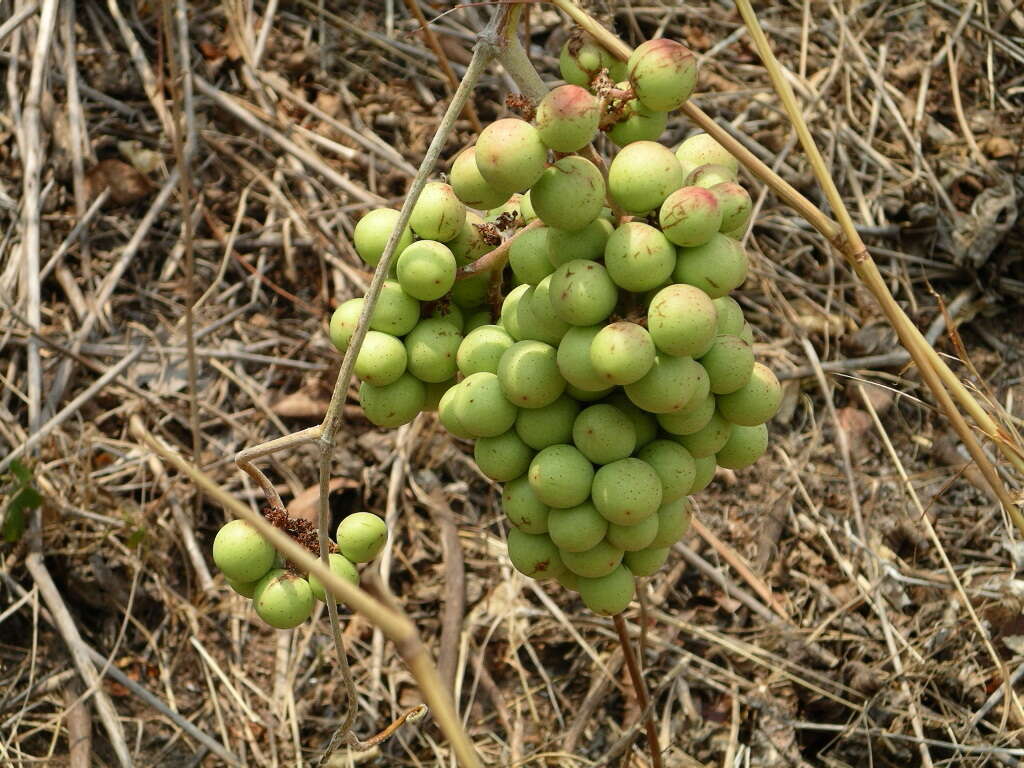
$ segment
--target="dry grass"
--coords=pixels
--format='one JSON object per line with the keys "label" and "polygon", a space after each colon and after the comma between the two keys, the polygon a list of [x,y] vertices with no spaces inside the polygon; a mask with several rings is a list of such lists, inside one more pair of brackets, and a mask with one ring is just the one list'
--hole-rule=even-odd
{"label": "dry grass", "polygon": [[[176,176],[172,97],[158,3],[82,4],[0,2],[0,235],[0,438],[8,452],[32,441],[22,458],[40,495],[41,550],[29,534],[0,548],[0,765],[26,765],[150,765],[221,765],[220,744],[250,765],[299,765],[314,759],[345,712],[325,614],[292,633],[273,633],[209,570],[209,544],[225,517],[138,446],[126,429],[133,412],[186,454],[192,445],[185,323],[187,253],[183,212],[191,210],[195,261],[198,463],[237,497],[258,508],[262,495],[230,461],[240,449],[320,422],[340,362],[323,332],[331,309],[369,282],[348,240],[354,221],[376,203],[399,204],[451,93],[449,81],[402,2],[339,2],[340,16],[318,13],[315,2],[267,3],[189,3],[196,145],[192,190],[184,206]],[[771,453],[750,471],[723,473],[698,500],[701,525],[645,589],[645,611],[632,613],[668,765],[999,765],[1020,761],[1024,713],[1003,682],[1024,672],[1024,553],[868,296],[818,236],[752,183],[760,212],[748,245],[754,269],[739,297],[757,330],[758,352],[788,382]],[[958,6],[931,0],[915,4],[813,2],[764,8],[762,18],[851,210],[897,299],[950,359],[971,357],[957,372],[1020,421],[1024,237],[1017,223],[1024,100],[1024,15],[1008,0]],[[385,513],[395,535],[368,588],[393,592],[437,655],[480,753],[490,765],[647,765],[641,721],[611,621],[594,618],[561,590],[520,578],[506,562],[496,490],[430,416],[396,432],[371,429],[352,402],[335,463],[334,514],[364,507]],[[705,1],[679,8],[610,1],[589,4],[632,43],[661,30],[702,54],[701,105],[806,196],[820,198],[734,10]],[[356,731],[365,738],[420,701],[409,674],[378,630],[341,610],[360,698]],[[337,765],[447,765],[438,730],[428,719],[365,755],[337,754]],[[457,77],[490,10],[474,6],[447,13],[431,26]],[[315,486],[317,454],[311,446],[272,459],[267,469],[287,502]],[[548,80],[566,29],[546,5],[530,9],[531,58]],[[478,90],[474,108],[484,122],[501,114],[509,80],[495,70]],[[473,137],[469,112],[443,154],[446,160]],[[665,138],[675,143],[692,129],[678,117]],[[15,481],[4,477],[0,507],[9,509]],[[33,127],[33,67],[38,72],[38,132]]]}

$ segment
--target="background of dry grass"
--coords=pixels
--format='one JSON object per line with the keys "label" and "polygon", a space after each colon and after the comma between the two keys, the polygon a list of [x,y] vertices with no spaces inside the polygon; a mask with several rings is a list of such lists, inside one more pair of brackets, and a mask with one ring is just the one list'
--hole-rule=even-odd
{"label": "background of dry grass", "polygon": [[[110,701],[135,765],[219,765],[223,760],[180,728],[189,720],[251,765],[298,765],[315,758],[344,712],[325,615],[288,634],[267,629],[209,567],[209,546],[224,517],[138,446],[126,430],[132,412],[187,454],[191,444],[185,353],[185,211],[177,187],[159,3],[62,4],[42,67],[39,331],[32,335],[24,188],[30,73],[41,17],[30,1],[0,2],[0,440],[12,452],[31,436],[29,347],[37,338],[42,362],[39,437],[25,463],[41,496],[42,556],[32,560],[28,536],[0,545],[0,765],[116,765],[116,751],[102,709]],[[701,524],[648,586],[645,615],[633,612],[669,765],[981,765],[1018,763],[1024,711],[1005,700],[1004,676],[1024,673],[1024,552],[923,389],[871,299],[819,237],[748,178],[760,212],[747,244],[754,268],[739,297],[757,333],[758,353],[788,383],[770,454],[751,470],[722,473],[697,500]],[[329,313],[369,282],[347,238],[369,206],[400,203],[452,90],[402,2],[252,3],[189,3],[197,147],[190,209],[195,235],[201,465],[224,487],[258,507],[260,494],[231,463],[237,450],[319,422],[340,362],[324,333]],[[811,1],[758,8],[850,207],[897,300],[950,358],[979,392],[1021,416],[1022,236],[1017,220],[1024,103],[1024,14],[1009,0],[840,3]],[[496,489],[430,415],[394,432],[370,428],[352,401],[335,463],[334,515],[369,508],[387,515],[394,536],[368,589],[386,582],[437,654],[480,753],[493,764],[646,765],[636,706],[610,622],[592,616],[560,589],[519,578],[505,559]],[[821,199],[731,4],[699,1],[679,8],[609,0],[588,7],[633,44],[658,32],[683,41],[702,56],[698,102],[811,200]],[[341,610],[361,700],[356,731],[367,736],[419,701],[409,675],[378,631]],[[366,755],[337,754],[333,765],[447,765],[446,751],[429,719]],[[479,6],[450,10],[431,24],[457,76],[491,9]],[[109,675],[87,702],[53,615],[54,595]],[[268,469],[292,507],[311,506],[317,455],[308,447],[272,459]],[[530,55],[546,81],[557,77],[557,52],[568,30],[555,12],[540,4],[529,12]],[[484,122],[503,114],[509,79],[492,70],[476,93],[475,107]],[[467,119],[445,147],[448,161],[474,134]],[[0,484],[0,505],[9,510],[18,482],[9,473]],[[693,129],[676,117],[663,140],[673,145]],[[133,683],[163,700],[162,714],[140,700]],[[431,20],[451,6],[420,4]]]}

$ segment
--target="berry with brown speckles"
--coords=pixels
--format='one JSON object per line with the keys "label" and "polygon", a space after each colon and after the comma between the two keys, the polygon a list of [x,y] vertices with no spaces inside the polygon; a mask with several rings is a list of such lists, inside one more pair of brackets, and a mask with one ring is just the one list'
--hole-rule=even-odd
{"label": "berry with brown speckles", "polygon": [[544,96],[538,107],[535,120],[541,139],[549,148],[558,152],[574,152],[584,147],[592,141],[597,132],[600,115],[599,101],[583,87],[571,84],[557,87]]}
{"label": "berry with brown speckles", "polygon": [[707,242],[722,228],[723,212],[716,194],[710,190],[695,186],[685,186],[672,193],[662,204],[659,215],[659,220],[662,232],[674,244],[686,247],[694,247]]}
{"label": "berry with brown speckles", "polygon": [[696,84],[698,71],[696,60],[692,52],[684,46],[676,42],[662,38],[645,42],[636,48],[630,57],[627,66],[628,76],[638,99],[651,110],[666,111],[677,109],[688,99]]}
{"label": "berry with brown speckles", "polygon": [[675,268],[677,255],[676,248],[659,229],[639,221],[631,221],[621,224],[609,237],[604,250],[605,266],[612,280],[623,289],[635,292],[644,292],[655,288],[667,281]]}
{"label": "berry with brown speckles", "polygon": [[449,248],[442,243],[431,240],[420,240],[407,247],[399,257],[397,265],[397,276],[402,289],[413,298],[423,301],[432,301],[440,298],[450,291],[454,284],[457,269],[454,255]]}
{"label": "berry with brown speckles", "polygon": [[652,141],[636,141],[622,148],[613,160],[608,170],[608,191],[614,201],[625,211],[632,214],[644,214],[658,208],[671,193],[682,186],[683,180],[682,170],[676,156],[664,146]]}
{"label": "berry with brown speckles", "polygon": [[618,290],[604,266],[594,261],[582,260],[574,260],[560,266],[553,274],[551,282],[550,301],[553,309],[560,318],[573,325],[589,326],[594,325],[604,320],[610,315],[618,300]]}
{"label": "berry with brown speckles", "polygon": [[487,210],[501,205],[509,199],[511,192],[491,186],[482,176],[476,164],[476,147],[472,146],[461,151],[454,159],[449,176],[449,180],[456,195],[465,205],[478,210]]}
{"label": "berry with brown speckles", "polygon": [[692,248],[680,248],[673,279],[678,283],[685,283],[699,288],[713,298],[722,297],[742,284],[747,277],[748,263],[746,254],[738,242],[722,234],[716,234],[712,239],[703,245]]}
{"label": "berry with brown speckles", "polygon": [[595,370],[606,385],[627,385],[639,380],[649,371],[653,364],[656,352],[655,345],[648,331],[641,326],[631,322],[619,321],[605,326],[593,339],[590,350],[590,360]]}
{"label": "berry with brown speckles", "polygon": [[538,217],[549,226],[573,232],[580,231],[597,218],[603,208],[606,190],[602,174],[592,162],[579,156],[570,156],[561,159],[545,170],[531,190],[531,199]]}
{"label": "berry with brown speckles", "polygon": [[539,580],[555,578],[565,569],[557,548],[546,534],[529,534],[514,528],[508,533],[508,554],[513,566],[521,573],[529,577]]}
{"label": "berry with brown speckles", "polygon": [[514,191],[524,191],[532,186],[543,173],[547,159],[547,149],[535,127],[518,118],[504,118],[491,123],[480,133],[476,146],[475,157],[478,169],[483,178],[495,189],[508,189]]}
{"label": "berry with brown speckles", "polygon": [[440,182],[429,182],[423,189],[413,209],[410,219],[410,225],[415,233],[420,237],[428,240],[445,241],[455,238],[461,230],[466,218],[466,208],[450,185]]}

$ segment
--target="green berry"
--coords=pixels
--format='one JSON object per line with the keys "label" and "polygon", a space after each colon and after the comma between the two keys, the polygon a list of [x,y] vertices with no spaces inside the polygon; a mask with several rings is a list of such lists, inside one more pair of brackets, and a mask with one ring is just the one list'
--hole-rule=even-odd
{"label": "green berry", "polygon": [[539,580],[555,578],[564,568],[557,548],[546,534],[529,534],[514,528],[508,533],[508,555],[514,567],[521,573],[531,578]]}
{"label": "green berry", "polygon": [[[354,564],[341,554],[331,553],[329,557],[330,569],[334,575],[355,586],[359,586],[359,573]],[[309,574],[308,582],[313,596],[317,601],[326,601],[326,591],[315,575]]]}
{"label": "green berry", "polygon": [[271,568],[274,562],[275,551],[271,544],[260,534],[257,528],[245,520],[237,519],[227,523],[218,532],[213,545],[213,561],[227,578],[239,583],[252,582],[261,579]]}
{"label": "green berry", "polygon": [[578,552],[559,550],[565,567],[577,575],[586,578],[599,578],[613,572],[620,564],[623,558],[623,550],[616,548],[605,539],[599,542],[593,547],[585,551]]}
{"label": "green berry", "polygon": [[532,534],[541,534],[549,532],[550,516],[549,508],[537,496],[530,484],[527,476],[523,475],[505,484],[502,493],[502,508],[507,518],[512,525],[525,533]]}
{"label": "green berry", "polygon": [[457,364],[459,370],[465,377],[481,371],[496,374],[501,355],[515,343],[513,339],[504,328],[494,325],[483,325],[469,332],[458,347]]}
{"label": "green berry", "polygon": [[556,577],[556,579],[561,586],[567,590],[574,592],[578,591],[578,576],[570,571],[565,567]]}
{"label": "green berry", "polygon": [[383,549],[388,539],[388,531],[384,520],[377,515],[367,512],[355,512],[344,518],[339,524],[336,531],[336,541],[340,553],[353,563],[366,563],[377,557]]}
{"label": "green berry", "polygon": [[626,526],[614,524],[609,524],[607,539],[610,544],[627,552],[640,550],[646,548],[654,539],[658,530],[658,518],[653,515],[638,523]]}
{"label": "green berry", "polygon": [[440,298],[450,291],[455,282],[456,270],[455,257],[449,248],[442,243],[430,240],[421,240],[414,243],[403,251],[399,257],[397,265],[397,276],[402,289],[413,298],[423,301],[432,301]]}
{"label": "green berry", "polygon": [[551,227],[547,227],[547,253],[549,261],[555,268],[575,259],[596,260],[603,256],[605,245],[614,227],[606,218],[598,217],[581,230],[572,232]]}
{"label": "green berry", "polygon": [[540,408],[520,410],[516,419],[515,428],[518,435],[526,444],[535,450],[541,450],[549,446],[571,442],[573,425],[579,409],[577,402],[567,395],[563,395],[551,403]]}
{"label": "green berry", "polygon": [[661,228],[668,240],[679,246],[692,247],[704,244],[722,227],[723,213],[716,195],[711,191],[698,186],[684,186],[671,194],[661,206],[659,217]]}
{"label": "green berry", "polygon": [[643,214],[659,208],[667,197],[683,184],[682,170],[674,154],[664,146],[652,141],[636,141],[622,148],[611,163],[608,174],[608,190],[613,200],[626,212],[634,214]]}
{"label": "green berry", "polygon": [[431,182],[425,185],[413,209],[410,219],[410,226],[418,236],[427,240],[445,241],[455,238],[461,230],[466,218],[466,208],[450,185],[440,182]]}
{"label": "green berry", "polygon": [[743,327],[737,335],[749,344],[754,345],[754,338],[753,329],[748,322],[744,322]]}
{"label": "green berry", "polygon": [[521,232],[513,241],[509,249],[509,262],[517,280],[523,283],[533,285],[537,284],[552,272],[554,268],[547,257],[547,233],[544,228],[537,228]]}
{"label": "green berry", "polygon": [[592,486],[592,495],[594,503],[601,515],[611,523],[619,525],[631,525],[641,522],[654,514],[662,503],[661,481],[653,467],[649,464],[637,458],[626,458],[600,467],[594,475]]}
{"label": "green berry", "polygon": [[668,111],[677,109],[688,99],[696,84],[698,67],[694,56],[690,50],[677,42],[662,38],[647,41],[637,47],[631,55],[627,64],[628,76],[638,100],[651,110]]}
{"label": "green berry", "polygon": [[682,410],[677,412],[657,415],[657,422],[665,431],[675,435],[686,435],[700,431],[710,422],[716,411],[716,400],[714,395],[709,394],[702,399],[694,397],[688,405]]}
{"label": "green berry", "polygon": [[537,107],[535,121],[540,138],[549,148],[558,152],[574,152],[584,147],[592,141],[597,132],[600,115],[600,106],[598,100],[585,88],[571,84],[557,87],[546,94]]}
{"label": "green berry", "polygon": [[586,87],[604,69],[609,70],[609,76],[615,81],[623,78],[626,68],[626,63],[619,60],[587,34],[571,37],[562,47],[559,58],[559,67],[562,78],[569,84]]}
{"label": "green berry", "polygon": [[635,577],[642,577],[651,576],[663,567],[671,550],[667,547],[657,548],[652,546],[642,550],[626,553],[624,557],[624,564]]}
{"label": "green berry", "polygon": [[226,581],[231,588],[238,594],[244,597],[251,599],[254,597],[255,591],[260,581],[240,582],[227,578]]}
{"label": "green berry", "polygon": [[447,322],[461,333],[465,323],[465,318],[462,309],[457,305],[449,301],[442,301],[435,304],[430,316],[433,319]]}
{"label": "green berry", "polygon": [[620,410],[609,404],[596,404],[588,407],[581,411],[574,422],[572,435],[574,444],[594,464],[605,464],[625,458],[632,454],[636,445],[636,433],[632,420]]}
{"label": "green berry", "polygon": [[608,388],[606,383],[591,361],[590,352],[593,341],[603,326],[594,325],[592,326],[571,326],[563,336],[558,346],[557,363],[562,375],[571,386],[590,392],[600,392]]}
{"label": "green berry", "polygon": [[594,472],[592,465],[578,449],[569,445],[553,445],[543,449],[534,457],[530,465],[528,475],[530,485],[540,500],[549,507],[563,509],[577,506],[585,501],[589,496]]}
{"label": "green berry", "polygon": [[359,400],[367,419],[379,427],[396,427],[412,421],[422,409],[426,401],[426,392],[423,382],[407,372],[390,384],[383,386],[377,386],[365,381],[359,387]]}
{"label": "green berry", "polygon": [[492,437],[502,434],[513,426],[517,412],[517,408],[504,397],[497,375],[486,372],[478,372],[464,379],[460,386],[460,390],[454,401],[455,414],[461,424],[476,437]]}
{"label": "green berry", "polygon": [[437,405],[438,419],[446,430],[454,436],[463,439],[471,439],[475,437],[474,433],[465,427],[457,417],[454,406],[455,400],[461,388],[461,382],[447,390],[441,397]]}
{"label": "green berry", "polygon": [[612,280],[627,291],[640,292],[650,290],[664,283],[671,275],[676,263],[677,256],[676,249],[660,230],[639,221],[631,221],[621,225],[609,236],[604,252],[605,266]]}
{"label": "green berry", "polygon": [[640,449],[655,439],[658,433],[658,424],[654,415],[637,407],[628,397],[624,391],[619,389],[607,399],[607,403],[615,407],[629,417],[633,424],[636,437],[636,450]]}
{"label": "green berry", "polygon": [[464,309],[477,308],[487,303],[491,277],[491,272],[483,272],[461,279],[457,279],[451,290],[451,299],[454,304]]}
{"label": "green berry", "polygon": [[482,130],[477,140],[475,158],[479,172],[489,185],[496,189],[507,189],[513,191],[523,191],[533,186],[544,170],[547,157],[547,150],[536,128],[519,118],[504,118],[491,123]]}
{"label": "green berry", "polygon": [[696,471],[693,458],[685,448],[675,441],[660,439],[650,443],[637,452],[637,457],[653,467],[661,482],[663,505],[686,495],[692,486]]}
{"label": "green berry", "polygon": [[746,254],[738,242],[720,234],[715,234],[712,239],[703,245],[692,248],[680,248],[673,279],[678,283],[685,283],[700,288],[712,298],[722,297],[742,284],[746,278],[748,267]]}
{"label": "green berry", "polygon": [[572,260],[555,269],[551,282],[549,299],[556,315],[572,325],[589,326],[599,323],[607,318],[614,309],[618,299],[618,290],[604,266],[596,262],[583,260]]}
{"label": "green berry", "polygon": [[521,440],[514,429],[495,437],[480,438],[476,443],[474,449],[474,458],[480,471],[493,480],[500,482],[507,482],[525,474],[535,453]]}
{"label": "green berry", "polygon": [[729,438],[734,425],[722,418],[720,413],[716,411],[706,425],[696,432],[688,434],[676,436],[675,439],[688,450],[694,459],[698,459],[711,456],[719,451]]}
{"label": "green berry", "polygon": [[476,148],[472,146],[466,148],[457,155],[453,162],[449,176],[449,180],[456,195],[465,205],[478,210],[487,210],[502,205],[511,196],[508,191],[493,187],[483,178],[476,164]]}
{"label": "green berry", "polygon": [[[608,137],[620,148],[637,141],[656,141],[665,130],[668,119],[668,112],[651,110],[646,107],[637,99],[629,99],[623,107],[618,100],[611,105],[611,109],[618,109],[619,120],[607,130]],[[628,82],[617,83],[616,88],[623,91],[632,87]]]}
{"label": "green berry", "polygon": [[718,398],[718,407],[723,417],[735,424],[750,427],[764,423],[774,416],[780,405],[782,396],[781,386],[773,372],[761,363],[755,363],[748,380],[740,389]]}
{"label": "green berry", "polygon": [[614,387],[610,387],[605,389],[594,391],[582,390],[568,383],[566,389],[566,394],[578,401],[582,403],[587,402],[596,402],[601,400],[611,393]]}
{"label": "green berry", "polygon": [[463,267],[475,261],[491,251],[496,247],[485,235],[481,228],[487,226],[481,216],[469,210],[458,234],[446,243],[455,258],[457,267]]}
{"label": "green berry", "polygon": [[640,380],[650,371],[655,359],[655,347],[650,335],[646,329],[634,323],[622,321],[606,325],[594,336],[590,350],[590,360],[593,367],[605,385],[628,385]]}
{"label": "green berry", "polygon": [[752,201],[748,192],[739,184],[729,181],[725,181],[712,186],[710,190],[715,196],[722,215],[721,232],[729,232],[741,228],[746,229],[752,210]]}
{"label": "green berry", "polygon": [[640,380],[624,387],[630,400],[640,408],[656,414],[677,412],[683,409],[700,390],[707,379],[707,374],[699,364],[689,357],[674,357],[666,355],[658,355],[648,373]]}
{"label": "green berry", "polygon": [[522,335],[526,338],[541,341],[556,347],[571,326],[556,315],[550,300],[550,293],[551,275],[526,291],[517,308],[518,326]]}
{"label": "green berry", "polygon": [[532,286],[527,283],[523,283],[512,290],[504,299],[501,308],[500,324],[514,340],[519,341],[525,339],[518,324],[519,304]]}
{"label": "green berry", "polygon": [[490,309],[485,309],[472,312],[465,320],[464,332],[467,334],[483,326],[492,324],[492,319]]}
{"label": "green berry", "polygon": [[690,490],[689,496],[704,490],[710,484],[714,477],[717,466],[716,458],[713,454],[709,456],[699,458],[695,457],[695,463],[696,473],[694,483]]}
{"label": "green berry", "polygon": [[581,553],[592,549],[604,540],[609,525],[589,500],[572,508],[551,510],[547,519],[549,536],[562,553]]}
{"label": "green berry", "polygon": [[566,382],[559,372],[556,359],[557,355],[556,348],[539,341],[527,340],[518,342],[504,352],[499,362],[498,375],[502,391],[507,399],[514,405],[522,408],[540,408],[553,402],[563,393]]}
{"label": "green berry", "polygon": [[421,411],[438,411],[441,399],[444,395],[456,385],[456,378],[454,377],[445,381],[437,382],[425,383],[425,400]]}
{"label": "green berry", "polygon": [[655,345],[661,352],[674,356],[699,356],[705,354],[714,342],[717,329],[717,314],[714,303],[708,295],[698,287],[682,284],[674,284],[661,289],[653,298],[648,309],[648,329]]}
{"label": "green berry", "polygon": [[708,164],[724,166],[731,170],[734,178],[738,173],[738,161],[708,133],[698,133],[688,138],[678,146],[675,152],[683,171],[684,177],[689,175],[697,167]]}
{"label": "green berry", "polygon": [[604,204],[605,194],[605,184],[602,174],[593,163],[583,157],[572,155],[561,159],[546,169],[531,190],[531,199],[538,217],[548,226],[575,232],[583,229],[597,218]]}
{"label": "green berry", "polygon": [[680,541],[689,529],[691,521],[691,508],[688,499],[684,496],[663,504],[657,512],[658,529],[656,535],[649,546],[654,548],[669,547]]}
{"label": "green berry", "polygon": [[594,578],[579,578],[577,582],[579,594],[587,608],[599,615],[613,616],[625,610],[629,605],[635,593],[635,582],[633,573],[625,565],[619,565],[614,571],[602,577]]}
{"label": "green berry", "polygon": [[734,181],[736,177],[732,170],[727,166],[711,164],[696,167],[686,176],[684,181],[686,185],[709,189],[719,184]]}
{"label": "green berry", "polygon": [[421,321],[405,339],[405,349],[407,353],[409,371],[420,380],[429,383],[437,383],[451,379],[456,375],[457,367],[456,356],[463,338],[455,326],[446,320],[435,318],[429,318]]}
{"label": "green berry", "polygon": [[746,468],[756,462],[764,453],[767,448],[768,440],[767,426],[763,423],[755,426],[734,426],[728,440],[716,454],[716,461],[720,466],[735,470]]}
{"label": "green berry", "polygon": [[340,353],[345,351],[358,323],[364,303],[364,298],[353,298],[344,302],[337,307],[331,317],[329,334],[333,344]]}
{"label": "green berry", "polygon": [[354,368],[355,374],[362,380],[378,386],[385,386],[394,382],[405,372],[407,363],[406,349],[401,340],[389,334],[371,330],[366,335],[357,357]]}
{"label": "green berry", "polygon": [[745,321],[742,310],[736,300],[729,296],[723,296],[713,300],[717,317],[716,335],[732,335],[737,336],[742,332]]}
{"label": "green berry", "polygon": [[253,603],[256,612],[267,624],[278,629],[292,629],[305,621],[312,614],[313,596],[309,583],[304,578],[283,570],[272,570],[261,579],[254,592]]}
{"label": "green berry", "polygon": [[[389,208],[380,208],[371,211],[362,217],[356,225],[353,234],[353,240],[355,248],[360,257],[370,266],[376,266],[379,262],[387,243],[397,224],[400,217],[400,212]],[[396,246],[395,253],[399,253],[412,243],[413,237],[411,230],[406,226]]]}
{"label": "green berry", "polygon": [[420,320],[420,305],[418,301],[403,290],[399,282],[387,279],[383,284],[379,298],[371,317],[370,325],[371,329],[387,333],[400,337],[405,335],[411,331]]}
{"label": "green berry", "polygon": [[699,361],[708,373],[711,393],[722,395],[737,391],[745,385],[751,377],[755,362],[751,346],[737,336],[717,336],[710,350]]}

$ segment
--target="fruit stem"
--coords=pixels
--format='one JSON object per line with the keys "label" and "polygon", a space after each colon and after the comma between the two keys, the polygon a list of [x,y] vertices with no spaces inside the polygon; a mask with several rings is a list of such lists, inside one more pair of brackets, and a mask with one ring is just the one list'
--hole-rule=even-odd
{"label": "fruit stem", "polygon": [[646,712],[645,721],[646,734],[651,757],[652,768],[663,768],[662,758],[653,710],[649,711],[649,699],[645,684],[629,639],[627,627],[622,613],[613,615],[613,620],[639,706],[642,712]]}
{"label": "fruit stem", "polygon": [[473,262],[459,269],[456,275],[456,280],[463,280],[481,273],[502,268],[507,261],[510,249],[514,241],[527,231],[540,227],[544,223],[539,219],[534,219],[494,249]]}

